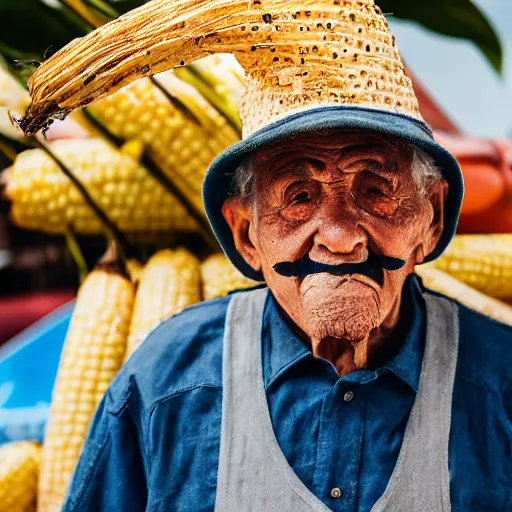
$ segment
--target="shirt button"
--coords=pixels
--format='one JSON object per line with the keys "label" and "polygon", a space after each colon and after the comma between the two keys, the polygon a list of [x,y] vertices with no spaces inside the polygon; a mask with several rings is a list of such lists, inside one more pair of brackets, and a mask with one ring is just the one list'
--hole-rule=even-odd
{"label": "shirt button", "polygon": [[336,487],[331,490],[331,497],[335,499],[338,499],[343,496],[343,492],[338,488]]}
{"label": "shirt button", "polygon": [[354,398],[354,394],[353,391],[347,391],[344,395],[344,401],[348,403],[349,402]]}

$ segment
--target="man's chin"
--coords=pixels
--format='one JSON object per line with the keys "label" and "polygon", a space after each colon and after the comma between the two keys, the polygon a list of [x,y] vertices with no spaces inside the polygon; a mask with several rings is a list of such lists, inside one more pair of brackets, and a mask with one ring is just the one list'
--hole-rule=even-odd
{"label": "man's chin", "polygon": [[355,343],[368,337],[372,329],[378,326],[380,321],[380,313],[379,286],[375,283],[369,283],[369,278],[362,276],[345,276],[339,277],[326,274],[318,274],[304,278],[300,286],[303,310],[309,319],[308,324],[312,331],[307,334],[317,339],[329,337],[344,339]]}

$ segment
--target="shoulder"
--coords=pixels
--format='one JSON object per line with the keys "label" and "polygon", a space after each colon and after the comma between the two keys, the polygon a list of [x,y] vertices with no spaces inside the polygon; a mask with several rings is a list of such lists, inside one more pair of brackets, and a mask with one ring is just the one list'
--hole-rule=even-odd
{"label": "shoulder", "polygon": [[149,412],[153,405],[159,401],[199,387],[222,388],[222,350],[225,318],[231,296],[197,304],[166,320],[151,332],[147,338],[128,360],[112,383],[109,389],[111,403],[122,408],[130,396],[135,396],[139,408]]}
{"label": "shoulder", "polygon": [[512,326],[501,323],[469,308],[454,300],[432,291],[426,291],[427,294],[444,298],[457,306],[459,319],[459,343],[457,377],[485,388],[489,391],[501,394],[509,384],[512,379]]}

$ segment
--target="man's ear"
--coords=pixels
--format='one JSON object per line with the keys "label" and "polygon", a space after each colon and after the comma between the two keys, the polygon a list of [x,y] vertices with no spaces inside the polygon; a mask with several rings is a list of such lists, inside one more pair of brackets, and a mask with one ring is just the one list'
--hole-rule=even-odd
{"label": "man's ear", "polygon": [[[437,245],[444,231],[445,209],[445,203],[449,188],[449,184],[444,180],[437,180],[430,184],[428,194],[433,211],[433,214],[431,222],[425,232],[425,238],[422,244],[421,259],[432,253]],[[424,261],[418,261],[415,263],[419,264]]]}
{"label": "man's ear", "polygon": [[221,210],[223,215],[231,230],[235,245],[237,250],[248,264],[256,271],[261,271],[261,262],[258,254],[253,242],[254,238],[254,234],[253,230],[254,226],[252,209],[247,202],[238,197],[231,197],[226,199]]}

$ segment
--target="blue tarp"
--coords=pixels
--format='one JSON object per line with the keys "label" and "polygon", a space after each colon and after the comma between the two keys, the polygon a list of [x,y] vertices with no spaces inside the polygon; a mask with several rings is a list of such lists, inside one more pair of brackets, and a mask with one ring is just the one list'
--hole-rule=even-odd
{"label": "blue tarp", "polygon": [[42,441],[50,404],[52,391],[57,371],[59,360],[74,305],[74,301],[57,309],[12,339],[0,348],[0,444],[11,441],[26,440]]}

